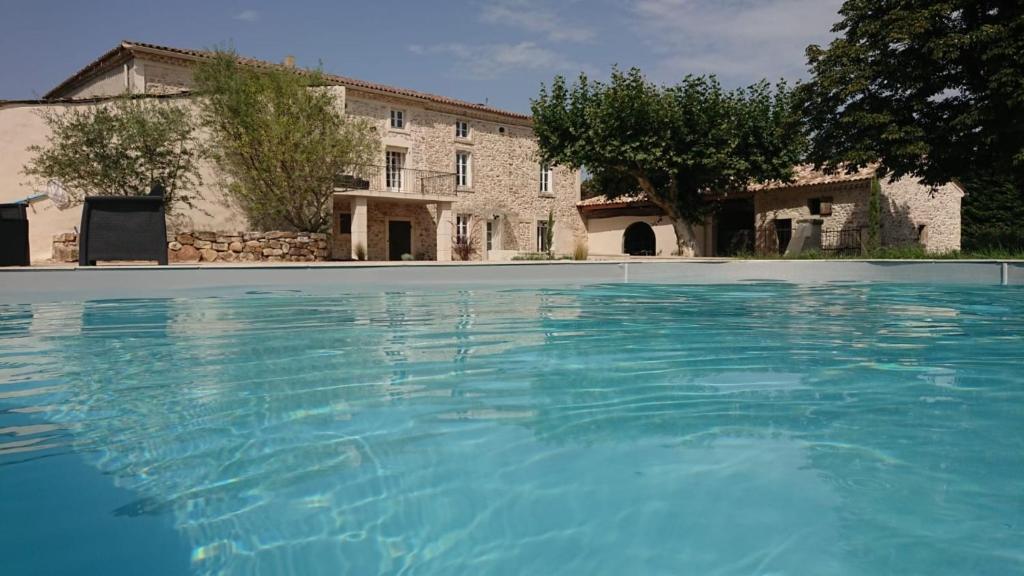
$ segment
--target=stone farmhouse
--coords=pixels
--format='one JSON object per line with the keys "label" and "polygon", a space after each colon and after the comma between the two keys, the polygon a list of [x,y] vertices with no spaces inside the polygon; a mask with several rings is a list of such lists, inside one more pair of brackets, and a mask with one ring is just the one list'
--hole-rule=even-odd
{"label": "stone farmhouse", "polygon": [[[325,77],[350,115],[371,119],[384,143],[379,164],[340,180],[333,202],[333,221],[327,258],[353,259],[361,249],[369,260],[425,259],[451,260],[454,246],[469,246],[472,259],[507,259],[516,253],[553,250],[562,254],[572,253],[577,243],[586,243],[586,229],[577,207],[580,187],[578,171],[539,164],[529,116],[480,104],[329,74]],[[26,182],[21,169],[31,157],[27,146],[46,143],[47,129],[39,113],[48,109],[98,105],[125,92],[189,100],[193,64],[210,56],[208,52],[124,41],[35,101],[0,101],[0,202],[9,202],[37,195],[41,183]],[[205,168],[201,203],[170,224],[173,229],[190,237],[216,236],[203,242],[228,245],[248,232],[244,216],[223,197],[217,175]],[[74,231],[80,219],[80,207],[61,210],[48,200],[31,203],[30,224],[33,260],[49,259],[53,235]],[[244,63],[257,67],[294,66],[290,58],[281,65],[243,58]],[[221,251],[214,259],[246,259],[247,252]],[[553,246],[546,246],[549,212],[554,221]]]}

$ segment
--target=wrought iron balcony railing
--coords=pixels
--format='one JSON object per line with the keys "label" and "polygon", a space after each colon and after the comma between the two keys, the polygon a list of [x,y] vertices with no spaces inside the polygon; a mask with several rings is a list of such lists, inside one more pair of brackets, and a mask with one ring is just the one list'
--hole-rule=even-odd
{"label": "wrought iron balcony railing", "polygon": [[348,174],[338,175],[335,186],[340,191],[356,191],[360,190],[428,196],[456,196],[456,174],[438,171],[422,170],[391,166],[357,166]]}

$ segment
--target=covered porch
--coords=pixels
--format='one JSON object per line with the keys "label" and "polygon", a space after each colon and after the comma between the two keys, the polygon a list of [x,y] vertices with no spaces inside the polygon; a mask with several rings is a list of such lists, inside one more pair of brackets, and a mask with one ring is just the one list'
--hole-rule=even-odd
{"label": "covered porch", "polygon": [[332,200],[332,253],[335,259],[370,260],[424,260],[451,261],[454,224],[452,205],[456,198],[455,174],[451,173],[382,166],[359,167],[356,173],[339,178]]}

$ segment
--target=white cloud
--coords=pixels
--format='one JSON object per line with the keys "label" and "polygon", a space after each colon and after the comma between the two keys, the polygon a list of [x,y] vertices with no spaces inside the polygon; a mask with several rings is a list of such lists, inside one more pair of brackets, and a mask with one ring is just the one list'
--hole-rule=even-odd
{"label": "white cloud", "polygon": [[246,22],[257,22],[260,18],[260,13],[255,10],[248,9],[240,12],[231,17],[235,20]]}
{"label": "white cloud", "polygon": [[568,72],[575,72],[590,68],[559,53],[531,42],[523,42],[515,44],[475,44],[451,43],[428,45],[412,45],[407,48],[416,55],[443,55],[452,57],[454,61],[451,71],[452,75],[476,78],[492,78],[513,70],[526,70]]}
{"label": "white cloud", "polygon": [[727,83],[748,83],[764,78],[775,80],[781,77],[793,80],[806,76],[804,51],[807,45],[814,43],[827,43],[832,36],[830,29],[839,18],[836,14],[843,0],[636,0],[632,5],[635,29],[660,60],[653,74],[663,81],[674,81],[689,73],[716,73]]}
{"label": "white cloud", "polygon": [[539,7],[530,0],[503,0],[505,1],[487,3],[481,10],[480,21],[490,24],[497,24],[519,29],[530,33],[544,36],[547,40],[555,42],[585,42],[593,39],[596,34],[595,30],[578,22],[577,18],[565,19],[550,10]]}

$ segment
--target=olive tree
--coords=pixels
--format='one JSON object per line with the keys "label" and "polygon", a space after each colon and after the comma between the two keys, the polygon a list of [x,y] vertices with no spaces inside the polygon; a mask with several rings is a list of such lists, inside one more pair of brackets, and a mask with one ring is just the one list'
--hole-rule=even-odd
{"label": "olive tree", "polygon": [[624,72],[614,70],[608,82],[592,81],[583,75],[570,87],[560,75],[532,101],[533,122],[542,160],[575,168],[586,167],[597,188],[618,193],[641,191],[671,218],[679,243],[679,254],[692,253],[693,225],[701,222],[714,208],[708,198],[745,189],[752,182],[791,179],[794,165],[800,160],[804,142],[799,118],[791,102],[791,92],[784,83],[774,87],[765,82],[733,90],[724,90],[714,76],[688,76],[676,85],[660,86],[648,81],[637,68]]}
{"label": "olive tree", "polygon": [[291,229],[313,232],[324,231],[330,224],[330,203],[337,177],[376,161],[380,148],[379,136],[367,120],[349,118],[322,73],[284,68],[258,68],[244,64],[232,52],[217,52],[208,61],[198,64],[193,74],[200,99],[201,121],[210,133],[213,159],[228,178],[228,193],[245,212],[253,225],[265,229]]}
{"label": "olive tree", "polygon": [[86,195],[147,195],[153,186],[163,185],[168,211],[182,205],[192,207],[201,181],[199,165],[203,149],[196,135],[197,129],[195,118],[186,106],[173,100],[125,96],[97,105],[80,105],[43,112],[43,118],[50,131],[45,145],[35,145],[28,149],[35,154],[24,168],[25,175],[47,180],[59,180],[66,189],[73,203],[80,203]]}

